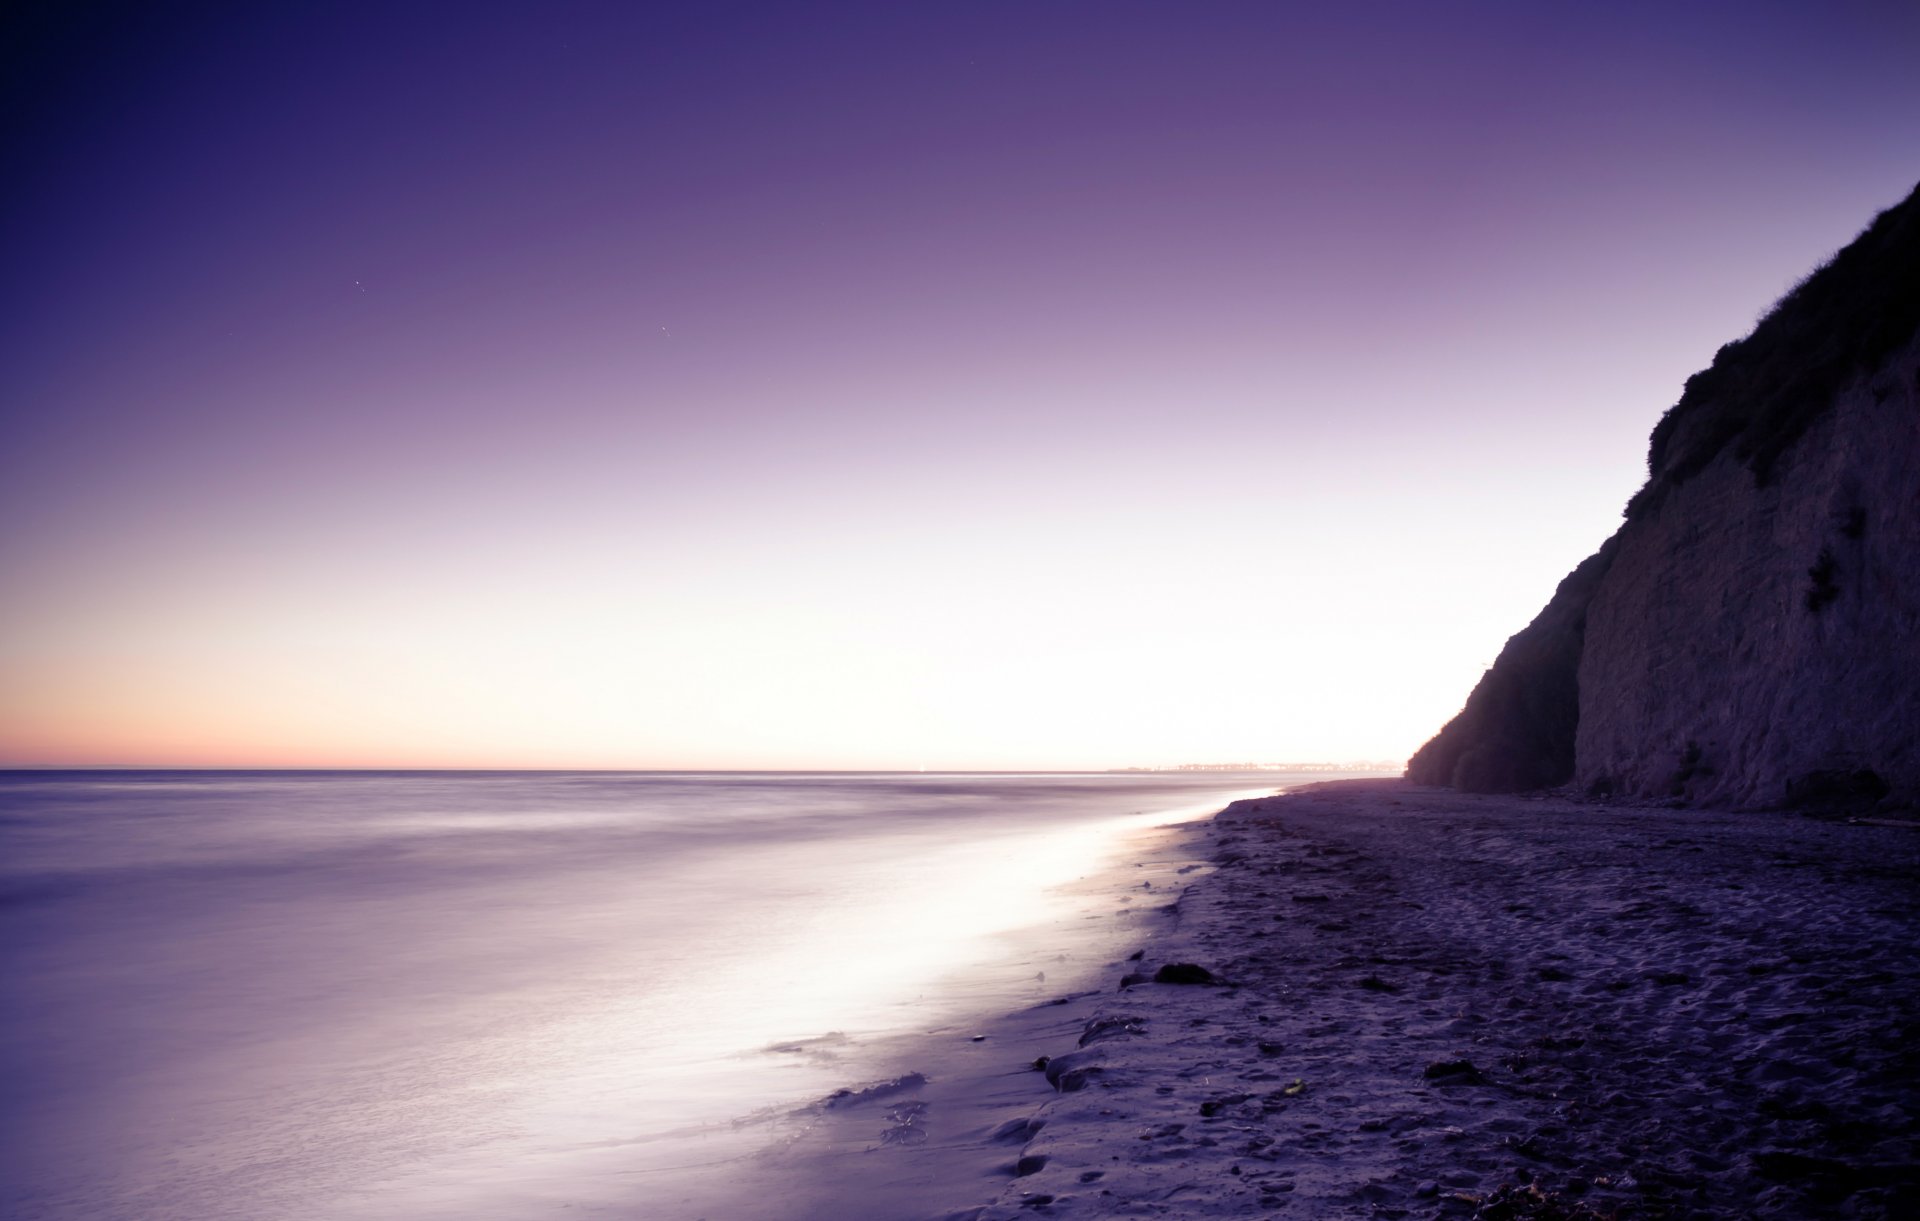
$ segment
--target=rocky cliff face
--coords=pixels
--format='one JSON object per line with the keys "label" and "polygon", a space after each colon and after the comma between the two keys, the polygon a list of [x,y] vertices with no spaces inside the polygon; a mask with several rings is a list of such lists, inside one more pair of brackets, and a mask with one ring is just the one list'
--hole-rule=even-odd
{"label": "rocky cliff face", "polygon": [[1572,782],[1586,790],[1734,805],[1920,803],[1920,191],[1915,192],[1781,302],[1750,336],[1724,348],[1654,431],[1648,484],[1631,502],[1621,531],[1567,579],[1536,621],[1512,639],[1456,718],[1409,762],[1410,778],[1480,791],[1510,791]]}
{"label": "rocky cliff face", "polygon": [[1731,455],[1718,459],[1618,535],[1618,553],[1589,606],[1581,663],[1573,780],[1584,787],[1742,805],[1920,795],[1920,380],[1920,344],[1909,344],[1896,358],[1851,383],[1785,454],[1765,488]]}

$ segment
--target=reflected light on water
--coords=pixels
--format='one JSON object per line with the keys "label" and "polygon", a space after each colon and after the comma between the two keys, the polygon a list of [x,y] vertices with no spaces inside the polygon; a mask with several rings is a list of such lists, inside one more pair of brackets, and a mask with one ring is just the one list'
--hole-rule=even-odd
{"label": "reflected light on water", "polygon": [[764,1119],[883,1074],[883,1043],[902,1035],[964,1035],[969,1024],[1070,991],[1141,932],[1163,901],[1117,869],[1135,836],[1215,810],[1236,794],[1230,777],[792,775],[154,773],[0,777],[0,890],[11,898],[0,972],[21,1002],[0,1013],[1,1116],[15,1139],[0,1145],[0,1213],[115,1220],[547,1216],[571,1199],[612,1198],[633,1174],[669,1179],[772,1138]]}
{"label": "reflected light on water", "polygon": [[1123,908],[1114,892],[1135,883],[1114,873],[1092,885],[1163,829],[1215,813],[1228,800],[1271,793],[1271,788],[1228,794],[1201,804],[956,843],[928,834],[917,851],[903,855],[895,836],[836,843],[827,858],[796,847],[732,863],[728,885],[772,889],[792,887],[794,871],[804,871],[812,900],[766,927],[757,908],[698,937],[697,945],[657,943],[645,957],[656,967],[532,1032],[512,1052],[474,1064],[473,1090],[513,1093],[514,1131],[538,1152],[509,1163],[494,1149],[458,1159],[410,1185],[411,1208],[452,1217],[478,1200],[560,1179],[582,1186],[609,1147],[621,1150],[615,1180],[651,1173],[672,1176],[741,1158],[770,1133],[735,1124],[782,1113],[889,1070],[866,1055],[880,1039],[978,1021],[1073,990],[1126,945],[1132,926],[1109,917]]}

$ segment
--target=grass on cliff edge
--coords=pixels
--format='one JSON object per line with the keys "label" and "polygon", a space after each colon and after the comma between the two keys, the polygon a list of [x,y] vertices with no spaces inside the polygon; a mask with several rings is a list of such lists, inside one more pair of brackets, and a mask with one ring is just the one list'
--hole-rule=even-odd
{"label": "grass on cliff edge", "polygon": [[1691,478],[1729,447],[1764,486],[1771,481],[1777,460],[1833,402],[1848,381],[1872,370],[1920,329],[1920,186],[1903,201],[1882,213],[1851,243],[1789,290],[1745,338],[1723,345],[1708,368],[1690,377],[1677,404],[1668,410],[1653,430],[1649,452],[1649,480],[1626,506],[1630,521],[1652,511],[1672,488]]}

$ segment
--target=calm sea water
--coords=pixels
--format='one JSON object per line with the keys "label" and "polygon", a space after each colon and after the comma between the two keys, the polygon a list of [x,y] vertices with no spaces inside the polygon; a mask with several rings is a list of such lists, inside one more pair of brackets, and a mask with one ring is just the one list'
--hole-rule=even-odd
{"label": "calm sea water", "polygon": [[586,1149],[643,1173],[671,1173],[746,1117],[859,1080],[862,1046],[1058,994],[1114,950],[1112,924],[1089,919],[1070,883],[1114,861],[1129,836],[1272,784],[1262,776],[534,773],[108,773],[0,773],[0,1211],[9,1216],[100,1219],[535,1216],[565,1213],[570,1159]]}

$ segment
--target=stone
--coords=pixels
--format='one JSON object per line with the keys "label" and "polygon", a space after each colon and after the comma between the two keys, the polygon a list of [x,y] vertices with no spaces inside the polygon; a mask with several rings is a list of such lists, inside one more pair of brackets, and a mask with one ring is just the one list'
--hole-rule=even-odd
{"label": "stone", "polygon": [[1218,982],[1216,976],[1206,968],[1193,963],[1169,963],[1161,966],[1153,976],[1153,982],[1165,984],[1188,985],[1210,985]]}

